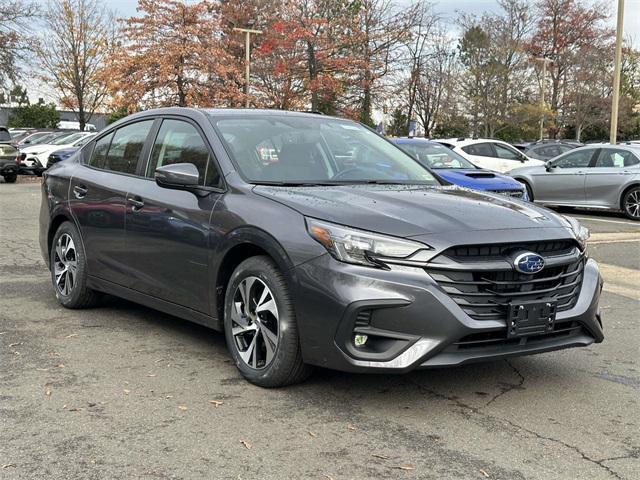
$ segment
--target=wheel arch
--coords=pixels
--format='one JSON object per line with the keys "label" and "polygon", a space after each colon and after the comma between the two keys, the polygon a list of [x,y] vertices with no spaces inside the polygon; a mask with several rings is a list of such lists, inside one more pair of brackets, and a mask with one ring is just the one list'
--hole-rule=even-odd
{"label": "wheel arch", "polygon": [[640,187],[640,181],[635,181],[625,186],[622,191],[619,198],[619,206],[620,210],[624,212],[624,207],[623,202],[626,194],[632,189],[638,187]]}
{"label": "wheel arch", "polygon": [[241,262],[251,257],[262,255],[269,257],[277,266],[284,276],[291,291],[296,283],[294,265],[285,250],[275,238],[265,231],[254,227],[241,227],[228,234],[225,240],[215,253],[215,258],[219,260],[214,262],[215,266],[213,270],[213,280],[215,287],[211,309],[221,328],[224,317],[224,300],[228,282],[233,272]]}

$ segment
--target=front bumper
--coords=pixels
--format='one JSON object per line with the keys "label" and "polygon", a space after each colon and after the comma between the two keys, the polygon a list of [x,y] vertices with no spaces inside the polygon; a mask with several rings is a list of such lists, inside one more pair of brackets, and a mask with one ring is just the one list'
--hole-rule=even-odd
{"label": "front bumper", "polygon": [[[298,280],[295,303],[304,361],[310,364],[351,372],[405,372],[419,368],[457,365],[478,361],[532,354],[601,342],[604,338],[598,304],[602,283],[597,263],[591,259],[587,259],[577,300],[572,308],[557,313],[556,326],[565,327],[544,335],[461,344],[461,339],[506,332],[506,320],[477,320],[470,317],[423,269],[404,267],[386,271],[339,263],[327,254],[296,267],[296,276]],[[369,335],[370,345],[365,349],[354,347],[353,338],[356,333]]]}

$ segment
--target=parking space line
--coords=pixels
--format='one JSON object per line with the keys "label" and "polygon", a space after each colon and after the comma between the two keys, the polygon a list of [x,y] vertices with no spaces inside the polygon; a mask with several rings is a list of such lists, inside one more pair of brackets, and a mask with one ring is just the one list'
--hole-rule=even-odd
{"label": "parking space line", "polygon": [[606,219],[587,217],[575,216],[573,217],[580,220],[591,221],[597,221],[607,223],[620,224],[624,225],[637,226],[640,228],[640,226],[638,222],[630,221],[610,220]]}

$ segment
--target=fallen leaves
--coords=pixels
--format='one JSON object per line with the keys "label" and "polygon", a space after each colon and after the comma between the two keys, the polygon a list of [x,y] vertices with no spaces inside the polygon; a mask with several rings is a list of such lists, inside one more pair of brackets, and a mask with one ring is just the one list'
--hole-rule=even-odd
{"label": "fallen leaves", "polygon": [[486,470],[482,469],[479,470],[479,471],[485,478],[489,478],[490,476],[490,475]]}
{"label": "fallen leaves", "polygon": [[23,342],[17,342],[9,344],[9,348],[14,348],[12,347],[18,346],[23,344]]}
{"label": "fallen leaves", "polygon": [[12,467],[16,467],[16,464],[10,463],[6,463],[8,464],[2,464],[1,468],[4,469]]}
{"label": "fallen leaves", "polygon": [[45,391],[45,395],[47,396],[51,396],[52,392],[50,389],[48,389]]}
{"label": "fallen leaves", "polygon": [[78,336],[78,334],[76,333],[72,333],[74,334],[70,334],[64,337],[65,338],[73,338]]}
{"label": "fallen leaves", "polygon": [[307,433],[312,437],[315,438],[317,437],[317,434],[316,433],[312,431],[308,431]]}
{"label": "fallen leaves", "polygon": [[223,403],[222,401],[212,400],[209,402],[216,408],[220,407],[219,406],[223,405]]}
{"label": "fallen leaves", "polygon": [[327,479],[328,480],[334,480],[334,476],[333,478],[332,476],[327,474],[323,474],[323,477]]}
{"label": "fallen leaves", "polygon": [[248,442],[244,440],[241,440],[240,443],[248,450],[250,450],[252,447],[252,445]]}
{"label": "fallen leaves", "polygon": [[350,431],[356,431],[357,429],[353,425],[350,424],[347,426],[347,430]]}
{"label": "fallen leaves", "polygon": [[389,468],[402,470],[406,471],[410,471],[415,470],[415,467],[407,465],[396,465],[394,466],[390,466]]}
{"label": "fallen leaves", "polygon": [[182,411],[187,411],[188,409],[188,407],[184,405],[180,405],[179,404],[178,409]]}
{"label": "fallen leaves", "polygon": [[126,395],[129,395],[130,391],[131,390],[125,389],[123,389],[123,393]]}
{"label": "fallen leaves", "polygon": [[373,453],[375,454],[371,454],[371,456],[377,458],[385,460],[388,460],[390,457],[381,454],[377,454]]}

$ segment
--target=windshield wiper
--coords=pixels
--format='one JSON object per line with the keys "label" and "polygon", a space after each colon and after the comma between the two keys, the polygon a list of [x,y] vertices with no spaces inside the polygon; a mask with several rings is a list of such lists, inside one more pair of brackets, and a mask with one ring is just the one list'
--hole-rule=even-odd
{"label": "windshield wiper", "polygon": [[298,182],[276,181],[251,181],[250,183],[254,185],[277,186],[295,187],[306,186],[333,186],[337,185],[336,183],[324,182]]}

